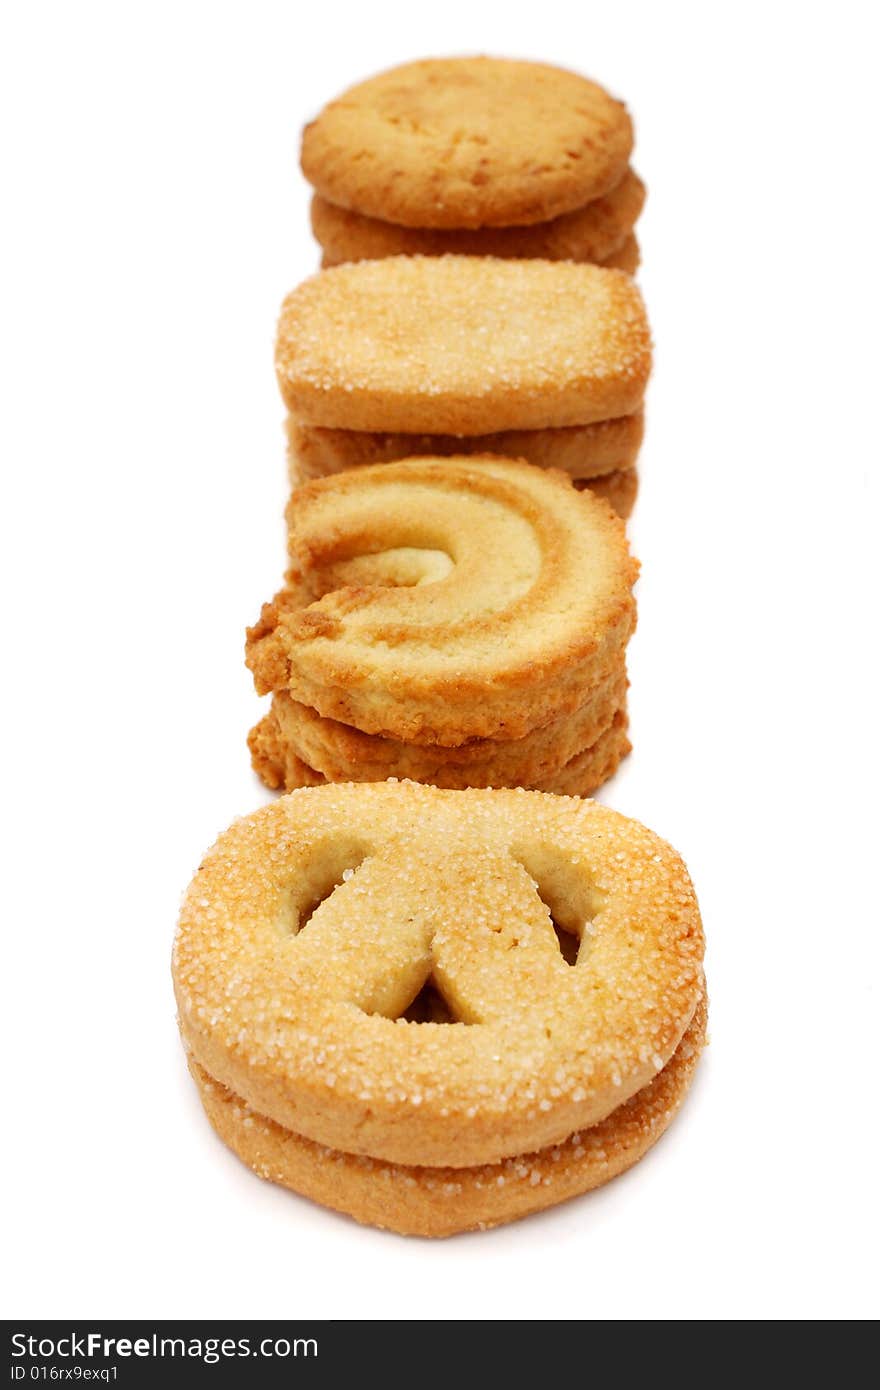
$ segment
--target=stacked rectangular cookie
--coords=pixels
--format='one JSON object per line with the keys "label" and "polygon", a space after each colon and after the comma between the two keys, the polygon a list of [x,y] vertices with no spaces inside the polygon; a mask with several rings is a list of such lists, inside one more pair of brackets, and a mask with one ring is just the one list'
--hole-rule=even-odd
{"label": "stacked rectangular cookie", "polygon": [[499,454],[562,470],[576,483],[604,497],[624,518],[631,510],[637,487],[636,461],[643,432],[643,400],[650,369],[650,336],[642,298],[630,277],[587,264],[461,256],[397,257],[328,270],[301,285],[285,302],[278,329],[276,364],[281,392],[290,412],[288,430],[291,473],[294,484],[360,466],[420,455]]}
{"label": "stacked rectangular cookie", "polygon": [[644,185],[629,165],[633,144],[633,128],[625,107],[597,85],[578,75],[546,64],[481,57],[427,60],[405,64],[355,86],[327,105],[304,132],[301,167],[316,191],[312,203],[312,229],[322,249],[324,265],[390,256],[459,254],[588,261],[635,273],[640,259],[634,229],[645,199]]}

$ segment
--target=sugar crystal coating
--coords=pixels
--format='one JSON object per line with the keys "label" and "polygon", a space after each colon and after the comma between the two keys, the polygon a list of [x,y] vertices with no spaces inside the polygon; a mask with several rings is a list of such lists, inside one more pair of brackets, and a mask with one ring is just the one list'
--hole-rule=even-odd
{"label": "sugar crystal coating", "polygon": [[641,405],[651,365],[650,336],[643,302],[634,281],[622,271],[575,263],[458,256],[402,257],[339,266],[308,279],[290,294],[283,305],[276,342],[276,367],[281,393],[289,409],[304,423],[331,428],[472,435],[498,431],[581,425],[634,413]]}
{"label": "sugar crystal coating", "polygon": [[360,1221],[408,1234],[443,1236],[467,1229],[484,1229],[560,1202],[603,1184],[635,1163],[662,1134],[675,1115],[688,1089],[705,1038],[706,1006],[702,999],[681,1043],[662,1072],[603,1121],[547,1148],[486,1165],[463,1168],[411,1168],[319,1146],[257,1113],[203,1070],[190,1054],[189,1065],[209,1119],[224,1141],[260,1176],[351,1215]]}
{"label": "sugar crystal coating", "polygon": [[[452,792],[395,782],[298,791],[232,826],[202,864],[184,904],[173,960],[182,1035],[206,1072],[284,1128],[335,1149],[406,1164],[472,1165],[547,1146],[596,1123],[648,1084],[677,1049],[702,995],[702,930],[693,890],[680,858],[651,832],[595,803],[522,791]],[[457,1021],[449,1024],[406,1022],[405,1009],[431,978]],[[560,927],[582,938],[575,966],[562,959],[550,912]]]}

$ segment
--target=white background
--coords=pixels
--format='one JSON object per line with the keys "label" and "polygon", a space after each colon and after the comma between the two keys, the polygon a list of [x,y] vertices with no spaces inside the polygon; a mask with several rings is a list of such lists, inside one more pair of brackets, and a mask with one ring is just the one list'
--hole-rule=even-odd
{"label": "white background", "polygon": [[[876,700],[869,688],[876,642],[877,298],[876,45],[867,4],[560,4],[195,4],[12,4],[0,45],[3,151],[2,366],[4,808],[3,943],[8,1315],[45,1317],[832,1318],[876,1314],[877,1041]],[[708,933],[712,1042],[686,1109],[659,1147],[631,1173],[595,1195],[503,1230],[431,1244],[366,1230],[254,1178],[213,1137],[187,1077],[175,1030],[168,961],[179,897],[204,850],[231,819],[267,799],[250,770],[244,736],[260,710],[242,659],[243,632],[283,572],[283,415],[272,372],[273,325],[282,295],[317,265],[296,157],[299,125],[351,81],[411,56],[479,51],[556,60],[590,73],[628,101],[638,123],[637,165],[651,189],[640,233],[657,354],[633,543],[643,563],[639,630],[631,649],[634,754],[601,798],[669,837],[688,859]]]}

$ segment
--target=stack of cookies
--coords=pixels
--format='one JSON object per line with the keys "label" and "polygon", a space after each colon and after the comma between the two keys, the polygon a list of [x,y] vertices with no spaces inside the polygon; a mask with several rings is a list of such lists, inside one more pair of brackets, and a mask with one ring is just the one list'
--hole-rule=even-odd
{"label": "stack of cookies", "polygon": [[611,775],[628,749],[625,651],[635,624],[634,582],[638,568],[629,554],[623,524],[604,501],[576,490],[564,475],[505,458],[422,458],[352,470],[302,487],[288,506],[290,568],[286,584],[248,634],[247,657],[259,694],[273,694],[271,710],[249,736],[254,767],[270,787],[289,790],[326,781],[369,781],[405,777],[447,788],[517,786],[587,796]]}
{"label": "stack of cookies", "polygon": [[301,167],[313,187],[312,226],[326,265],[404,254],[459,254],[589,261],[635,272],[640,258],[634,228],[644,202],[645,188],[629,165],[634,133],[626,108],[596,84],[573,73],[543,64],[478,57],[417,61],[385,72],[348,90],[304,129]]}
{"label": "stack of cookies", "polygon": [[406,783],[304,789],[236,822],[205,858],[184,902],[172,961],[180,1030],[205,1111],[220,1137],[258,1174],[366,1222],[401,1232],[438,1236],[512,1220],[597,1186],[634,1164],[664,1132],[688,1090],[706,1034],[702,923],[687,871],[676,852],[644,827],[596,804],[519,791],[446,792]]}
{"label": "stack of cookies", "polygon": [[626,648],[635,625],[635,565],[621,520],[632,506],[651,348],[643,303],[629,274],[639,256],[632,232],[645,192],[628,165],[633,135],[626,109],[589,81],[539,64],[465,59],[410,64],[352,89],[305,131],[302,166],[316,188],[312,221],[328,262],[357,262],[324,270],[288,296],[279,326],[275,365],[288,419],[293,492],[287,511],[290,565],[283,587],[247,635],[247,662],[271,706],[249,738],[254,767],[268,785],[291,793],[234,824],[206,856],[184,902],[172,961],[180,1031],[205,1112],[218,1134],[258,1174],[365,1222],[427,1236],[497,1225],[598,1186],[635,1163],[661,1135],[686,1096],[706,1034],[702,924],[680,856],[644,827],[586,799],[628,753]]}
{"label": "stack of cookies", "polygon": [[501,454],[565,472],[574,482],[604,497],[624,518],[632,508],[637,486],[636,461],[643,431],[643,401],[651,365],[650,336],[643,303],[635,283],[623,273],[585,264],[459,256],[395,257],[325,270],[300,285],[285,301],[278,328],[275,369],[288,411],[289,455],[293,484],[347,469],[419,455]]}

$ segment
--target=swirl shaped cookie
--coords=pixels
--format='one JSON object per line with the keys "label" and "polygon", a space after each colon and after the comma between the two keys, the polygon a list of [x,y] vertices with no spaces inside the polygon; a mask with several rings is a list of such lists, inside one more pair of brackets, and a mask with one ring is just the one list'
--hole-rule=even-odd
{"label": "swirl shaped cookie", "polygon": [[328,264],[401,255],[439,255],[452,254],[582,261],[601,263],[620,250],[629,237],[642,210],[647,191],[635,171],[628,169],[619,183],[605,195],[555,219],[526,227],[510,226],[492,228],[437,230],[427,227],[406,227],[339,207],[316,194],[311,203],[311,228]]}
{"label": "swirl shaped cookie", "polygon": [[288,509],[291,566],[286,584],[248,634],[247,659],[260,694],[283,690],[327,718],[395,739],[455,747],[474,738],[516,739],[583,705],[603,681],[620,669],[635,620],[634,582],[638,567],[629,552],[622,523],[602,500],[576,490],[566,476],[505,459],[415,459],[363,468],[312,483],[296,492]]}
{"label": "swirl shaped cookie", "polygon": [[641,406],[651,366],[650,336],[642,298],[632,279],[622,271],[564,261],[518,260],[466,256],[398,257],[339,266],[307,279],[285,299],[278,327],[275,360],[279,386],[286,405],[301,423],[339,429],[469,435],[587,424],[635,413]]}
{"label": "swirl shaped cookie", "polygon": [[625,107],[596,84],[571,72],[544,64],[483,57],[420,60],[391,69],[353,87],[327,105],[302,134],[301,163],[306,178],[327,201],[372,217],[417,228],[470,228],[526,225],[554,219],[608,193],[623,178],[633,145],[633,127]]}
{"label": "swirl shaped cookie", "polygon": [[[693,889],[680,856],[648,829],[595,803],[522,791],[444,792],[410,783],[325,786],[294,793],[233,824],[204,860],[183,904],[172,965],[182,1036],[198,1067],[258,1115],[317,1145],[394,1164],[465,1169],[547,1149],[602,1123],[651,1085],[674,1058],[704,998],[702,926]],[[408,1013],[429,981],[445,1003],[451,1023],[418,1022]],[[575,946],[564,956],[554,924]]]}

